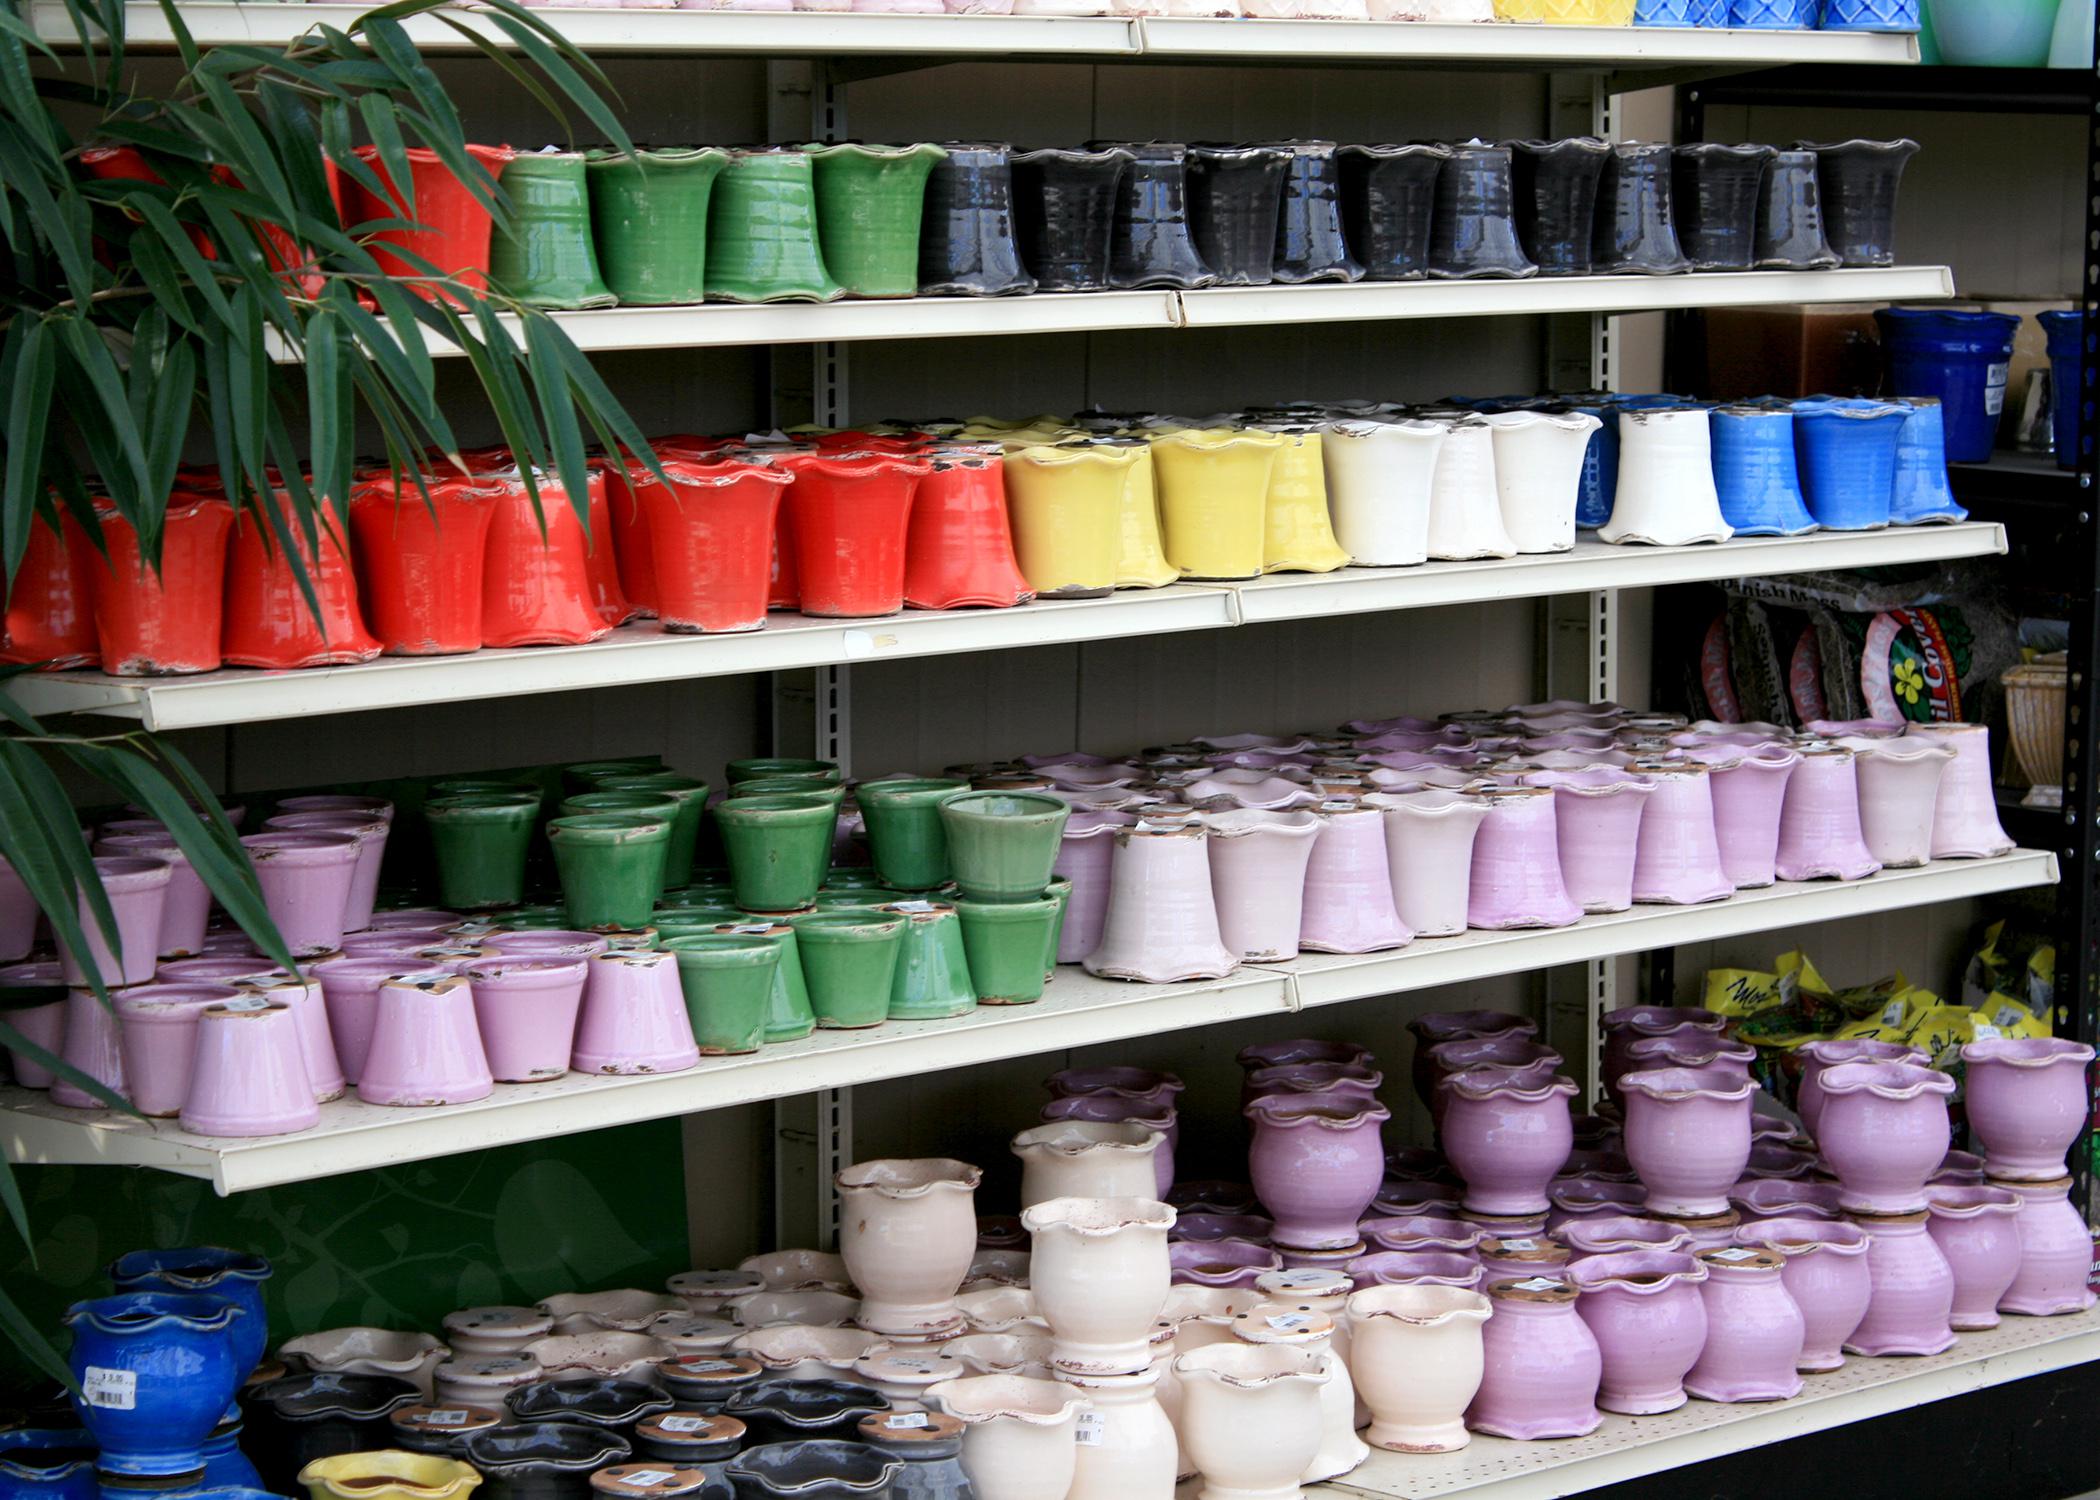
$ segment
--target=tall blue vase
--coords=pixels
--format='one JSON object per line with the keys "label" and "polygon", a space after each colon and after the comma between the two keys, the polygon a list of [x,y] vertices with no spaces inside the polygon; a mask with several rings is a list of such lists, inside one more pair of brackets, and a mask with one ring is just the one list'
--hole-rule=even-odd
{"label": "tall blue vase", "polygon": [[95,1472],[95,1443],[85,1428],[56,1429],[37,1428],[0,1432],[0,1496],[7,1500],[96,1500],[98,1489]]}
{"label": "tall blue vase", "polygon": [[1738,535],[1800,535],[1818,527],[1804,500],[1797,461],[1793,413],[1788,407],[1747,404],[1719,407],[1710,414],[1714,474],[1723,516]]}
{"label": "tall blue vase", "polygon": [[1888,525],[1892,513],[1897,449],[1908,409],[1873,401],[1814,398],[1797,402],[1793,408],[1794,433],[1800,477],[1808,509],[1819,525],[1832,530],[1870,530]]}
{"label": "tall blue vase", "polygon": [[202,1448],[226,1413],[243,1374],[234,1329],[247,1313],[223,1297],[149,1292],[133,1292],[73,1304],[63,1318],[74,1334],[69,1367],[82,1394],[74,1399],[81,1422],[97,1439],[99,1469],[119,1475],[152,1476],[185,1474],[203,1468]]}
{"label": "tall blue vase", "polygon": [[1891,511],[1893,525],[1967,520],[1967,511],[1957,503],[1949,484],[1942,403],[1932,398],[1900,398],[1892,402],[1908,412],[1899,436]]}

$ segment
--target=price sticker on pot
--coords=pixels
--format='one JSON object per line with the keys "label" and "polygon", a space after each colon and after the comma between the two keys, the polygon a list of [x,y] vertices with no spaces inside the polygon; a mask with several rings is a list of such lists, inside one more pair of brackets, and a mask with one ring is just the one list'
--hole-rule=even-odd
{"label": "price sticker on pot", "polygon": [[773,924],[763,923],[739,924],[729,930],[734,934],[765,934],[771,932]]}
{"label": "price sticker on pot", "polygon": [[1562,1289],[1563,1283],[1546,1277],[1533,1277],[1513,1283],[1518,1289],[1529,1291],[1550,1291]]}
{"label": "price sticker on pot", "polygon": [[1537,1251],[1540,1247],[1536,1240],[1528,1238],[1508,1239],[1500,1241],[1502,1249],[1507,1252],[1516,1253]]}
{"label": "price sticker on pot", "polygon": [[437,1408],[427,1412],[424,1419],[425,1425],[433,1427],[461,1427],[467,1424],[470,1414],[465,1408]]}
{"label": "price sticker on pot", "polygon": [[903,1430],[926,1429],[930,1424],[927,1412],[917,1412],[893,1414],[884,1419],[885,1430]]}
{"label": "price sticker on pot", "polygon": [[659,1469],[633,1469],[619,1476],[623,1484],[630,1486],[653,1486],[662,1485],[675,1480],[677,1476],[674,1471]]}
{"label": "price sticker on pot", "polygon": [[742,1367],[734,1361],[721,1359],[700,1359],[681,1362],[680,1367],[684,1371],[690,1373],[716,1373],[740,1370]]}
{"label": "price sticker on pot", "polygon": [[1097,1411],[1086,1411],[1078,1416],[1075,1426],[1075,1442],[1081,1446],[1101,1446],[1106,1440],[1106,1423],[1103,1414]]}
{"label": "price sticker on pot", "polygon": [[655,1425],[660,1430],[667,1433],[691,1433],[704,1431],[709,1428],[711,1419],[705,1416],[689,1415],[671,1415],[660,1418]]}
{"label": "price sticker on pot", "polygon": [[137,1376],[136,1371],[90,1366],[86,1368],[81,1384],[84,1399],[89,1406],[117,1410],[132,1410],[136,1408]]}
{"label": "price sticker on pot", "polygon": [[273,1003],[261,994],[246,994],[220,1004],[217,1008],[227,1012],[249,1013],[271,1009]]}
{"label": "price sticker on pot", "polygon": [[1284,1315],[1270,1316],[1265,1320],[1272,1329],[1284,1332],[1295,1332],[1311,1325],[1313,1318],[1304,1314],[1293,1313]]}
{"label": "price sticker on pot", "polygon": [[882,1362],[891,1369],[924,1374],[934,1374],[939,1368],[933,1361],[919,1358],[904,1357],[892,1357]]}
{"label": "price sticker on pot", "polygon": [[1757,1259],[1757,1252],[1739,1247],[1734,1247],[1714,1252],[1711,1258],[1720,1261],[1735,1263]]}
{"label": "price sticker on pot", "polygon": [[1986,414],[1995,417],[2001,415],[2004,408],[2010,373],[2010,362],[1993,362],[1987,367],[1984,400]]}
{"label": "price sticker on pot", "polygon": [[930,913],[935,910],[934,903],[923,899],[903,901],[892,903],[890,909],[897,911],[916,914]]}

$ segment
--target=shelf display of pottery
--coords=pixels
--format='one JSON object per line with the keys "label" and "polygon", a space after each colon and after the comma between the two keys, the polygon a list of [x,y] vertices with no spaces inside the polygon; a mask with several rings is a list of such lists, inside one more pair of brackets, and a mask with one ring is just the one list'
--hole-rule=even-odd
{"label": "shelf display of pottery", "polygon": [[[1556,0],[791,0],[729,0],[715,8],[736,11],[893,14],[921,16],[994,14],[1036,17],[1165,17],[1412,23],[1542,22],[1585,27],[1663,26],[1750,30],[1916,32],[1920,26],[1919,0],[1772,0]],[[548,4],[552,0],[527,0],[527,4]]]}

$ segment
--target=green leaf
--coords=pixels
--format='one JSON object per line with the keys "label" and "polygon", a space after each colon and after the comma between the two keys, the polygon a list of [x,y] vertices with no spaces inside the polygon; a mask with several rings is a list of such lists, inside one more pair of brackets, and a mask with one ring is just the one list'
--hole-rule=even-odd
{"label": "green leaf", "polygon": [[8,332],[10,381],[4,485],[4,497],[0,497],[0,527],[5,529],[5,575],[11,588],[28,546],[35,502],[41,492],[45,433],[55,387],[53,348],[44,320],[25,312],[18,315]]}
{"label": "green leaf", "polygon": [[[44,1374],[70,1389],[75,1387],[67,1362],[59,1356],[40,1328],[27,1317],[4,1288],[0,1286],[0,1328],[4,1328],[10,1342]],[[12,1171],[4,1162],[0,1161],[0,1171]]]}
{"label": "green leaf", "polygon": [[309,320],[306,328],[305,363],[312,462],[316,483],[323,495],[347,499],[350,467],[349,434],[343,422],[343,361],[339,341],[339,318],[324,310]]}
{"label": "green leaf", "polygon": [[[27,1251],[31,1269],[38,1268],[34,1240],[26,1209],[10,1165],[0,1159],[0,1204],[4,1204],[7,1213]],[[0,1022],[0,1039],[18,1035],[12,1028]]]}
{"label": "green leaf", "polygon": [[[85,961],[90,954],[79,918],[79,902],[86,898],[101,934],[113,950],[118,940],[116,922],[98,880],[77,888],[62,851],[47,836],[43,821],[27,799],[8,750],[33,754],[12,740],[0,739],[0,852],[31,894],[60,942]],[[101,975],[89,966],[90,986],[106,999],[106,987]],[[76,832],[70,838],[86,852]]]}
{"label": "green leaf", "polygon": [[414,179],[409,164],[406,146],[400,134],[392,103],[383,94],[365,94],[359,101],[362,119],[373,141],[388,188],[383,200],[393,205],[402,219],[416,221],[417,205]]}
{"label": "green leaf", "polygon": [[140,493],[150,492],[151,482],[142,440],[132,417],[127,392],[111,354],[94,327],[76,316],[54,319],[62,348],[92,387]]}
{"label": "green leaf", "polygon": [[554,452],[555,466],[572,507],[588,534],[590,528],[588,474],[582,440],[566,371],[552,320],[542,313],[528,310],[522,317],[527,338],[528,360],[543,420]]}

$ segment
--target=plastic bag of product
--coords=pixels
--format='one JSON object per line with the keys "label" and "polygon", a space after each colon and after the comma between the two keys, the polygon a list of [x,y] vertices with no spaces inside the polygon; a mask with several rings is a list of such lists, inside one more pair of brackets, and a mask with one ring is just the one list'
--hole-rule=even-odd
{"label": "plastic bag of product", "polygon": [[1791,988],[1778,974],[1742,969],[1715,969],[1706,971],[1702,1004],[1704,1009],[1735,1019],[1751,1017],[1776,1008],[1785,1003]]}
{"label": "plastic bag of product", "polygon": [[1985,926],[1982,945],[1972,954],[1964,970],[1962,999],[1975,1009],[1995,1009],[1991,1002],[2000,996],[2015,1002],[2046,1026],[2054,1011],[2054,945],[2045,934],[2015,927],[2010,930],[2003,919]]}
{"label": "plastic bag of product", "polygon": [[1885,995],[1874,1009],[1839,1028],[1836,1034],[1839,1039],[1860,1039],[1899,1042],[1907,1041],[1925,1016],[1941,1004],[1939,997],[1932,992],[1903,983],[1901,987]]}

